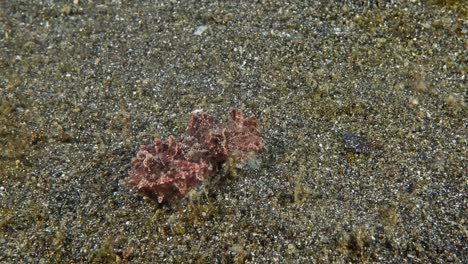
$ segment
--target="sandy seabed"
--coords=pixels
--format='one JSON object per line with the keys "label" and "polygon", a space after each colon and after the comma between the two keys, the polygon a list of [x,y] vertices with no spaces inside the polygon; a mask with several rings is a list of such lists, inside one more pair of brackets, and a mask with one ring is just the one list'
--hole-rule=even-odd
{"label": "sandy seabed", "polygon": [[[467,261],[467,79],[467,8],[459,1],[294,1],[18,1],[0,1],[0,262],[5,263],[322,263],[374,262],[387,263],[462,263]],[[266,147],[250,166],[222,171],[183,198],[169,204],[159,205],[130,189],[125,183],[131,161],[140,145],[148,144],[155,138],[184,133],[190,112],[201,108],[223,121],[230,106],[256,116]]]}

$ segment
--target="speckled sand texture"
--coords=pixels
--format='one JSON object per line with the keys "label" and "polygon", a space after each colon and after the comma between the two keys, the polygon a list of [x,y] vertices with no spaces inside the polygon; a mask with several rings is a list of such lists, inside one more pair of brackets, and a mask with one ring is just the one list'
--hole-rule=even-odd
{"label": "speckled sand texture", "polygon": [[[53,1],[9,0],[0,3],[0,263],[366,263],[466,263],[468,258],[467,237],[467,86],[468,28],[467,5],[457,0],[279,1],[151,1],[97,0]],[[266,149],[243,168],[227,168],[178,201],[161,206],[131,190],[124,182],[139,146],[151,143],[154,138],[184,133],[190,112],[200,108],[223,121],[230,106],[257,117],[261,135],[265,138]]]}

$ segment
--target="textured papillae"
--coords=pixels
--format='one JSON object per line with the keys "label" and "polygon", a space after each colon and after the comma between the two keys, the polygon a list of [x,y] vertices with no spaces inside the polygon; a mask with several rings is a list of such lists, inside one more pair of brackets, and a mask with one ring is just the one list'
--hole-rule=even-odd
{"label": "textured papillae", "polygon": [[171,135],[165,143],[157,137],[152,144],[141,146],[136,157],[132,159],[132,168],[129,174],[128,184],[146,196],[160,203],[167,202],[182,196],[192,189],[217,172],[221,165],[234,155],[239,159],[249,159],[264,146],[263,138],[257,135],[257,122],[255,117],[244,118],[241,112],[236,109],[229,110],[227,124],[217,124],[212,116],[200,110],[192,111],[186,134],[178,138]]}

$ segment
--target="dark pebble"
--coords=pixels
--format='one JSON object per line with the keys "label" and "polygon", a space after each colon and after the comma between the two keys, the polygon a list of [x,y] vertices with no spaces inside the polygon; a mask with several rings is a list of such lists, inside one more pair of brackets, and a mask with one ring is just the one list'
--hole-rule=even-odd
{"label": "dark pebble", "polygon": [[370,148],[367,139],[357,134],[349,132],[350,133],[346,133],[343,137],[344,142],[346,151],[361,154],[366,154],[370,152]]}

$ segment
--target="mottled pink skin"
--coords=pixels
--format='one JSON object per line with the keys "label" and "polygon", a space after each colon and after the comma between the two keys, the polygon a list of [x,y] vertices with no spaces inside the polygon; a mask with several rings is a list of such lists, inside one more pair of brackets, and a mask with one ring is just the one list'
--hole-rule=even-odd
{"label": "mottled pink skin", "polygon": [[128,179],[128,184],[150,198],[155,199],[160,203],[166,202],[183,195],[191,189],[199,185],[208,176],[214,172],[210,164],[202,162],[195,162],[185,159],[180,143],[176,142],[175,138],[171,136],[166,144],[157,138],[154,143],[146,146],[142,146],[137,154],[137,157],[132,160],[133,168]]}
{"label": "mottled pink skin", "polygon": [[155,200],[161,204],[182,196],[195,187],[199,185],[206,179],[215,174],[221,163],[225,162],[233,153],[248,154],[239,156],[247,157],[263,148],[263,139],[255,134],[257,125],[254,117],[244,119],[241,112],[232,108],[229,112],[229,121],[227,125],[217,125],[212,117],[202,111],[198,110],[192,112],[187,131],[187,136],[177,139],[172,136],[165,143],[158,138],[154,140],[153,144],[142,146],[136,156],[132,161],[133,167],[129,173],[128,184],[146,196]]}
{"label": "mottled pink skin", "polygon": [[256,152],[263,148],[263,138],[259,137],[255,133],[257,129],[257,121],[253,116],[246,119],[244,119],[242,114],[239,110],[231,109],[229,113],[230,121],[231,121],[227,130],[226,130],[228,141],[228,148],[232,151],[236,150],[242,152]]}

